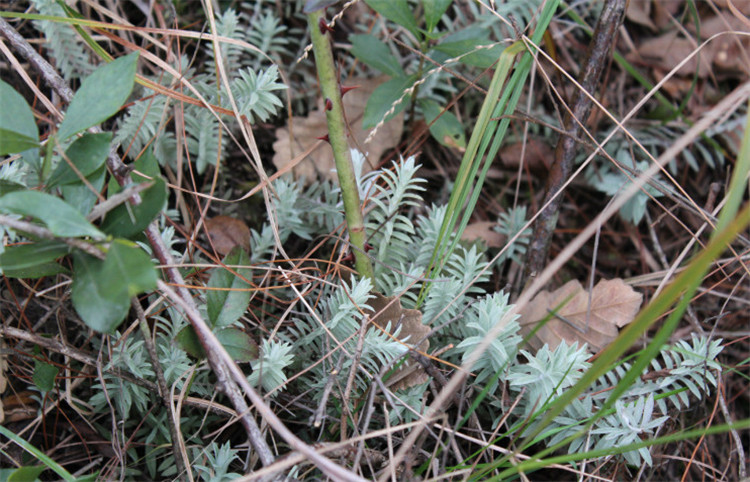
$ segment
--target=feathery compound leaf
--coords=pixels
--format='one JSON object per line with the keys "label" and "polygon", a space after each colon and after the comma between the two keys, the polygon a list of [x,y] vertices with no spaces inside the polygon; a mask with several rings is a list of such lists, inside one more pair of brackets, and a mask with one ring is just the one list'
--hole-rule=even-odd
{"label": "feathery compound leaf", "polygon": [[274,64],[266,70],[258,73],[251,69],[244,69],[239,72],[240,77],[231,82],[231,89],[237,103],[240,115],[245,115],[250,122],[259,121],[266,121],[276,113],[279,108],[283,107],[283,103],[273,91],[287,89],[282,83],[276,82],[278,78],[278,68]]}
{"label": "feathery compound leaf", "polygon": [[[94,66],[91,62],[89,55],[85,49],[83,43],[74,30],[73,26],[59,21],[45,20],[34,20],[33,23],[36,29],[42,32],[46,38],[45,47],[50,50],[58,68],[66,80],[86,77],[94,70]],[[67,17],[65,10],[54,0],[31,0],[34,7],[43,15],[58,17]]]}

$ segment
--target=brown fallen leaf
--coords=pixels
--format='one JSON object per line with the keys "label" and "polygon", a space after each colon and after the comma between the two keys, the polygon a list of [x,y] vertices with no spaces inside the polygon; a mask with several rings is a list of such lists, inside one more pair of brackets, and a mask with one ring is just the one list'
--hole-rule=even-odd
{"label": "brown fallen leaf", "polygon": [[530,138],[526,141],[525,150],[523,141],[517,142],[503,146],[500,151],[500,155],[503,165],[508,168],[517,168],[523,156],[523,161],[530,171],[535,172],[547,172],[552,164],[554,156],[554,149],[546,142],[537,138]]}
{"label": "brown fallen leaf", "polygon": [[[424,338],[429,333],[430,328],[422,323],[422,313],[418,310],[402,308],[400,301],[395,296],[386,297],[379,293],[373,292],[376,297],[368,302],[375,312],[371,319],[373,323],[385,330],[390,321],[390,334],[394,333],[397,327],[401,327],[398,338],[413,347],[418,351],[425,353],[429,347],[429,340],[425,339],[417,347],[413,344]],[[389,379],[387,385],[394,391],[411,387],[426,382],[428,378],[422,367],[410,359],[400,365],[400,367]]]}
{"label": "brown fallen leaf", "polygon": [[651,12],[651,8],[652,6],[650,1],[635,1],[630,3],[629,1],[626,12],[626,18],[631,21],[649,28],[650,30],[655,31],[657,30],[656,26],[653,22]]}
{"label": "brown fallen leaf", "polygon": [[[629,53],[626,57],[628,61],[665,71],[670,71],[684,60],[689,57],[696,48],[694,40],[685,38],[677,31],[672,31],[658,37],[650,39],[642,43],[636,52]],[[712,55],[706,51],[711,48],[710,43],[705,49],[701,51],[701,55],[692,57],[678,70],[677,75],[688,76],[693,75],[699,62],[698,76],[705,79],[711,72],[711,61]]]}
{"label": "brown fallen leaf", "polygon": [[564,339],[569,345],[574,342],[587,343],[592,353],[597,353],[608,345],[618,336],[620,328],[631,322],[640,308],[643,296],[619,279],[601,280],[593,289],[591,297],[577,280],[570,281],[553,292],[541,291],[520,311],[521,334],[526,335],[534,329],[538,322],[549,316],[551,311],[564,304],[552,317],[529,341],[532,348],[538,351],[546,342],[552,350]]}
{"label": "brown fallen leaf", "polygon": [[[372,129],[362,130],[362,122],[365,106],[373,91],[389,77],[382,76],[374,79],[365,79],[353,78],[346,81],[346,86],[360,86],[344,94],[342,100],[346,117],[351,129],[348,139],[350,146],[366,153],[371,165],[364,165],[363,173],[371,171],[384,153],[397,145],[403,132],[404,114],[400,114],[381,126],[369,144],[364,143]],[[273,163],[280,171],[296,156],[318,143],[320,137],[325,136],[328,132],[322,100],[316,109],[306,117],[292,117],[292,131],[294,136],[292,140],[288,127],[283,127],[276,130],[276,140],[273,145],[274,154]],[[297,179],[304,177],[308,184],[318,178],[334,179],[333,169],[334,163],[331,147],[327,142],[322,142],[319,147],[311,152],[308,156],[291,170]]]}
{"label": "brown fallen leaf", "polygon": [[207,234],[210,239],[210,243],[219,255],[227,255],[235,246],[239,246],[247,252],[250,250],[250,244],[251,234],[250,230],[246,224],[238,219],[224,215],[206,219],[205,224]]}
{"label": "brown fallen leaf", "polygon": [[471,241],[482,240],[488,248],[499,248],[505,245],[506,236],[494,230],[493,227],[498,226],[497,222],[489,221],[477,221],[467,225],[461,236],[461,240]]}

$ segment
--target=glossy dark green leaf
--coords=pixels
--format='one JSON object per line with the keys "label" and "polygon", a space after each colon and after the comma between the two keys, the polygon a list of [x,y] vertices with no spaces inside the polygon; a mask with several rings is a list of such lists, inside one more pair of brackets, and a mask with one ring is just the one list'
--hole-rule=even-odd
{"label": "glossy dark green leaf", "polygon": [[368,65],[392,77],[399,77],[405,74],[398,60],[392,54],[386,45],[374,36],[367,34],[351,35],[349,38],[352,45],[351,53],[358,59]]}
{"label": "glossy dark green leaf", "polygon": [[417,79],[417,75],[413,75],[406,77],[398,77],[385,82],[375,89],[367,103],[363,119],[363,128],[367,129],[373,127],[379,123],[389,111],[392,107],[393,103],[398,101],[396,108],[387,116],[386,121],[399,113],[405,108],[408,103],[409,96],[402,97],[406,89],[412,86]]}
{"label": "glossy dark green leaf", "polygon": [[75,134],[104,121],[116,113],[128,98],[134,85],[138,53],[134,52],[98,68],[84,80],[71,102],[58,132],[59,139],[63,140]]}
{"label": "glossy dark green leaf", "polygon": [[58,368],[45,362],[36,360],[32,378],[35,386],[44,392],[50,392],[54,387],[55,379],[59,372]]}
{"label": "glossy dark green leaf", "polygon": [[163,179],[155,178],[152,186],[141,193],[141,203],[136,206],[126,203],[120,205],[108,213],[104,221],[101,226],[102,231],[117,237],[129,238],[143,231],[148,225],[165,206],[167,199],[167,192],[166,185]]}
{"label": "glossy dark green leaf", "polygon": [[232,359],[238,362],[247,362],[258,359],[259,354],[259,349],[257,344],[249,335],[238,328],[234,327],[230,327],[216,332],[217,338],[225,348]]}
{"label": "glossy dark green leaf", "polygon": [[[96,134],[87,133],[75,140],[66,150],[65,155],[75,166],[82,176],[86,177],[98,170],[103,166],[109,154],[112,137],[112,133],[108,132]],[[82,183],[80,177],[63,158],[47,182],[47,187],[51,187],[73,183]]]}
{"label": "glossy dark green leaf", "polygon": [[223,267],[218,267],[213,269],[208,285],[209,289],[206,294],[207,300],[207,312],[210,325],[215,328],[228,326],[236,322],[247,309],[250,297],[250,284],[246,281],[251,279],[251,270],[247,268],[241,268],[237,266],[249,266],[250,262],[249,256],[239,247],[235,247],[223,260],[223,264],[231,267],[232,271]]}
{"label": "glossy dark green leaf", "polygon": [[452,2],[452,0],[421,0],[424,12],[426,27],[427,31],[431,32],[439,22],[441,17],[445,13]]}
{"label": "glossy dark green leaf", "polygon": [[76,310],[86,324],[93,329],[102,332],[109,333],[123,321],[129,310],[130,298],[143,292],[153,290],[156,286],[157,277],[155,267],[146,253],[133,243],[123,240],[115,240],[111,244],[105,260],[100,260],[82,253],[74,253],[74,273],[71,297]]}
{"label": "glossy dark green leaf", "polygon": [[0,255],[0,268],[4,271],[13,271],[25,269],[53,261],[69,253],[70,249],[67,244],[57,241],[42,241],[35,243],[12,246],[6,246],[4,251]]}
{"label": "glossy dark green leaf", "polygon": [[421,34],[418,29],[417,24],[411,9],[406,0],[365,0],[365,2],[374,10],[389,20],[404,27],[412,33],[416,39],[421,39]]}
{"label": "glossy dark green leaf", "polygon": [[465,148],[466,146],[465,130],[463,125],[453,113],[449,111],[443,112],[442,106],[431,100],[421,100],[419,103],[425,118],[425,122],[430,126],[430,133],[437,141],[446,146],[450,147]]}
{"label": "glossy dark green leaf", "polygon": [[89,236],[95,238],[105,238],[104,234],[87,221],[81,213],[57,197],[41,192],[27,190],[11,192],[0,197],[0,211],[8,213],[36,218],[46,225],[54,235],[62,237],[76,237]]}
{"label": "glossy dark green leaf", "polygon": [[38,130],[31,109],[24,98],[7,83],[0,79],[0,155],[22,152],[30,148],[38,146]]}

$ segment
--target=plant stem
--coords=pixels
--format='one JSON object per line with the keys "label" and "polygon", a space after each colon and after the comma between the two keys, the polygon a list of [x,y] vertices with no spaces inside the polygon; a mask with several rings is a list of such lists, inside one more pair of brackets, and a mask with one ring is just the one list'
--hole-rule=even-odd
{"label": "plant stem", "polygon": [[331,45],[325,32],[320,27],[320,22],[324,22],[323,14],[324,10],[318,10],[308,14],[308,18],[316,64],[322,94],[325,100],[324,105],[329,133],[329,141],[332,148],[340,187],[342,194],[349,238],[355,259],[355,269],[362,276],[373,280],[373,268],[364,250],[365,240],[365,228],[357,184],[346,138],[346,127],[340,90]]}
{"label": "plant stem", "polygon": [[562,197],[560,191],[570,175],[576,154],[577,140],[591,111],[592,102],[587,93],[594,94],[613,45],[617,30],[623,22],[626,0],[607,0],[600,16],[589,47],[585,63],[579,75],[579,82],[583,90],[579,91],[572,110],[568,110],[563,121],[563,128],[567,134],[561,136],[556,147],[554,160],[547,181],[545,198],[542,204],[547,206],[539,216],[534,226],[534,231],[527,256],[526,277],[529,281],[544,268],[551,239],[557,224]]}

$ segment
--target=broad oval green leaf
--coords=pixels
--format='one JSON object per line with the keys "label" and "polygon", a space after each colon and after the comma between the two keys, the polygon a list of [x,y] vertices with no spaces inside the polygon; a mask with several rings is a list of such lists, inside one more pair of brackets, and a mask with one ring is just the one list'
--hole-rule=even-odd
{"label": "broad oval green leaf", "polygon": [[405,96],[402,100],[403,93],[416,82],[418,76],[412,75],[407,77],[398,77],[385,82],[375,89],[367,103],[363,119],[363,128],[367,129],[373,127],[383,120],[386,115],[390,110],[393,104],[398,101],[396,107],[385,119],[386,122],[402,111],[405,107],[409,97]]}
{"label": "broad oval green leaf", "polygon": [[99,332],[110,333],[125,319],[130,307],[130,298],[143,292],[155,289],[157,280],[156,270],[148,255],[133,243],[123,240],[115,240],[111,244],[105,260],[100,260],[83,253],[74,253],[74,272],[71,296],[74,306],[86,325]]}
{"label": "broad oval green leaf", "polygon": [[40,147],[38,141],[32,138],[4,128],[0,128],[0,155],[5,155],[23,152],[36,147]]}
{"label": "broad oval green leaf", "polygon": [[251,269],[237,266],[250,266],[250,258],[241,247],[236,247],[222,259],[223,264],[231,267],[232,271],[224,267],[218,267],[213,269],[208,285],[207,298],[207,312],[210,325],[214,328],[229,326],[238,320],[248,307],[250,296],[250,284],[246,280],[251,280]]}
{"label": "broad oval green leaf", "polygon": [[32,379],[36,387],[43,392],[50,392],[54,387],[55,379],[59,372],[58,368],[48,363],[36,360]]}
{"label": "broad oval green leaf", "polygon": [[104,234],[87,221],[81,213],[57,197],[41,192],[27,190],[11,192],[0,197],[0,211],[13,214],[18,214],[35,218],[43,222],[54,235],[62,237],[79,237],[88,236],[98,239],[105,238]]}
{"label": "broad oval green leaf", "polygon": [[7,480],[7,482],[34,482],[39,480],[39,475],[48,468],[43,465],[39,466],[23,466],[16,469],[1,469],[4,471],[9,471],[8,474],[7,479],[3,479],[1,474],[0,476],[0,480]]}
{"label": "broad oval green leaf", "polygon": [[12,246],[7,246],[4,251],[0,254],[0,268],[13,270],[27,268],[43,262],[52,261],[68,254],[71,248],[68,245],[59,241],[39,241],[41,242]]}
{"label": "broad oval green leaf", "polygon": [[[218,330],[215,334],[217,338],[233,360],[240,362],[246,362],[257,359],[259,355],[259,349],[257,343],[247,334],[238,328],[232,327]],[[176,338],[177,345],[194,358],[201,359],[205,358],[205,352],[192,326],[185,326],[178,334]]]}
{"label": "broad oval green leaf", "polygon": [[368,65],[392,77],[399,77],[405,74],[398,60],[391,53],[387,46],[374,36],[367,34],[361,34],[359,35],[351,35],[349,38],[352,44],[351,53],[358,59]]}
{"label": "broad oval green leaf", "polygon": [[166,185],[163,179],[157,177],[152,181],[154,184],[140,194],[141,198],[141,203],[135,206],[128,203],[123,204],[117,207],[108,213],[101,227],[103,231],[114,236],[128,238],[142,232],[161,210],[165,207],[167,199],[167,192]]}
{"label": "broad oval green leaf", "polygon": [[0,79],[0,155],[4,155],[21,152],[38,146],[38,130],[31,109],[24,98],[7,83]]}
{"label": "broad oval green leaf", "polygon": [[259,353],[259,349],[257,343],[246,333],[235,327],[230,327],[216,332],[216,336],[227,351],[231,358],[238,362],[247,362],[258,359]]}
{"label": "broad oval green leaf", "polygon": [[[446,36],[443,39],[439,44],[435,45],[434,50],[446,55],[451,58],[461,56],[459,61],[465,64],[482,68],[489,68],[497,61],[505,48],[504,45],[494,42],[490,38],[490,33],[488,29],[472,26]],[[446,60],[441,58],[435,57],[435,60]],[[468,51],[473,53],[465,55]]]}
{"label": "broad oval green leaf", "polygon": [[181,329],[175,338],[175,340],[178,346],[191,356],[197,359],[202,359],[206,357],[205,352],[199,340],[199,339],[192,326],[186,326]]}
{"label": "broad oval green leaf", "polygon": [[410,32],[419,40],[421,40],[421,34],[419,30],[411,8],[408,4],[406,0],[365,0],[365,2],[374,10],[389,20],[404,27]]}
{"label": "broad oval green leaf", "polygon": [[430,130],[431,135],[439,142],[447,147],[466,148],[466,143],[465,130],[463,125],[453,113],[449,111],[444,111],[440,105],[431,100],[421,100],[419,103]]}
{"label": "broad oval green leaf", "polygon": [[154,290],[157,284],[157,276],[155,267],[150,258],[143,250],[134,243],[119,239],[112,242],[106,256],[104,267],[106,276],[110,276],[111,280],[124,287],[126,296],[130,298],[144,292]]}
{"label": "broad oval green leaf", "polygon": [[[65,157],[67,157],[84,177],[88,176],[96,171],[103,166],[109,154],[112,137],[112,132],[93,134],[87,133],[73,142],[68,148],[65,153]],[[79,176],[70,166],[64,158],[59,164],[48,180],[46,185],[50,188],[55,186],[82,182]]]}
{"label": "broad oval green leaf", "polygon": [[452,0],[421,0],[424,12],[426,27],[427,31],[430,32],[436,27],[442,16],[445,13],[452,2]]}
{"label": "broad oval green leaf", "polygon": [[99,199],[98,195],[104,186],[107,172],[106,166],[101,166],[100,168],[87,176],[88,185],[81,183],[77,183],[60,186],[61,193],[65,202],[72,206],[85,215],[89,214]]}
{"label": "broad oval green leaf", "polygon": [[97,331],[106,333],[110,332],[124,320],[130,308],[130,302],[126,290],[122,290],[117,280],[107,278],[104,267],[104,261],[83,253],[74,253],[74,273],[71,291],[71,299],[77,312],[86,325]]}
{"label": "broad oval green leaf", "polygon": [[58,139],[63,140],[75,134],[104,121],[116,113],[128,98],[134,85],[138,52],[133,52],[98,68],[82,82],[81,86],[73,98],[58,131]]}
{"label": "broad oval green leaf", "polygon": [[44,262],[46,263],[37,264],[33,266],[16,270],[4,269],[2,274],[6,277],[10,278],[25,279],[36,279],[44,277],[52,276],[63,273],[67,273],[70,271],[63,266],[55,262]]}

